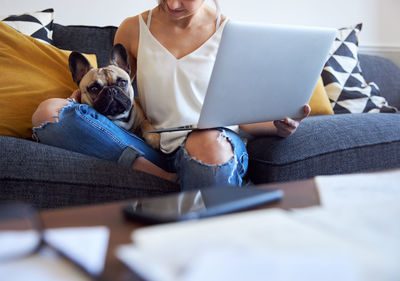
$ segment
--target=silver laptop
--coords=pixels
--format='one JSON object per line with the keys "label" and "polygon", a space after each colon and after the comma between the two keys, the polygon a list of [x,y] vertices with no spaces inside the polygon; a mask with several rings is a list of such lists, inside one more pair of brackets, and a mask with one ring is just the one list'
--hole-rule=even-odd
{"label": "silver laptop", "polygon": [[157,130],[152,132],[166,132],[197,129],[203,129],[284,119],[285,117],[298,118],[303,115],[303,106],[308,103],[324,66],[337,31],[337,29],[242,23],[230,21],[225,26],[198,123],[182,126]]}

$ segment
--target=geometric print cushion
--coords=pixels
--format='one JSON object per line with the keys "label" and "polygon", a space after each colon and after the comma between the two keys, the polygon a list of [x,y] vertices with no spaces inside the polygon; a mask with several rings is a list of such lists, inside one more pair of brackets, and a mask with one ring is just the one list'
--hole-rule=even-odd
{"label": "geometric print cushion", "polygon": [[351,27],[339,29],[335,40],[330,51],[329,58],[325,65],[322,73],[322,77],[327,94],[331,102],[331,105],[335,114],[348,113],[367,113],[390,112],[397,112],[396,108],[389,106],[385,98],[381,96],[379,87],[373,82],[367,83],[363,76],[358,57],[358,36],[362,28],[362,24]]}
{"label": "geometric print cushion", "polygon": [[32,37],[44,43],[53,44],[52,37],[53,29],[54,9],[47,9],[39,12],[29,13],[18,15],[13,15],[2,18],[0,18],[3,22],[20,32],[27,35]]}

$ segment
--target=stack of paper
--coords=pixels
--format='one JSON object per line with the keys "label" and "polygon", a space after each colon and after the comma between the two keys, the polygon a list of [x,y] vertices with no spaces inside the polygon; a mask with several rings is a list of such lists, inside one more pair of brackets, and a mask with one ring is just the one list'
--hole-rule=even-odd
{"label": "stack of paper", "polygon": [[121,260],[146,279],[154,281],[185,280],[356,280],[370,280],[391,281],[400,280],[400,208],[399,199],[400,189],[396,184],[400,178],[400,174],[396,172],[390,175],[390,187],[386,180],[389,175],[373,174],[375,184],[367,185],[359,178],[354,182],[353,177],[368,177],[366,181],[373,182],[369,175],[359,175],[317,178],[316,181],[324,206],[287,212],[279,210],[264,210],[224,216],[205,220],[155,226],[137,230],[132,234],[133,244],[120,247],[117,254]]}

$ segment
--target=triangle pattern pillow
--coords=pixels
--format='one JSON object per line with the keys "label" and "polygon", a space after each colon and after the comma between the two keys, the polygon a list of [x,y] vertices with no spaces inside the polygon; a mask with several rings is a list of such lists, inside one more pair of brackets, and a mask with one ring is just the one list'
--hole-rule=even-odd
{"label": "triangle pattern pillow", "polygon": [[327,94],[331,102],[331,105],[335,114],[348,113],[367,113],[390,112],[397,112],[396,108],[389,106],[385,98],[381,96],[379,87],[373,82],[367,83],[363,76],[358,57],[358,36],[362,28],[362,23],[355,26],[340,29],[331,49],[329,58],[323,69],[322,77]]}
{"label": "triangle pattern pillow", "polygon": [[52,38],[53,28],[54,13],[54,9],[47,9],[42,11],[31,13],[27,13],[19,15],[12,15],[2,18],[1,20],[8,25],[20,32],[24,34],[32,37],[44,43],[53,44]]}

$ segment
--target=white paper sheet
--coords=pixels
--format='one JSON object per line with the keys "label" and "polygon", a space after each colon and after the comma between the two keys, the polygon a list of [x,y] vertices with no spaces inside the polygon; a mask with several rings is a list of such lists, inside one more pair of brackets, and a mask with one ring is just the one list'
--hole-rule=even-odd
{"label": "white paper sheet", "polygon": [[99,275],[103,270],[108,246],[109,236],[109,228],[102,226],[98,226],[96,227],[82,227],[70,228],[50,229],[45,231],[45,238],[46,242],[58,249],[64,254],[80,265],[92,275]]}
{"label": "white paper sheet", "polygon": [[400,200],[400,170],[391,170],[393,171],[370,173],[365,173],[344,175],[326,176],[319,176],[314,179],[321,199],[321,203],[325,208],[345,205],[350,205],[369,204],[383,202],[387,200],[395,199]]}
{"label": "white paper sheet", "polygon": [[313,208],[296,211],[292,216],[297,220],[317,229],[322,229],[327,232],[331,233],[350,243],[366,247],[372,248],[387,256],[387,260],[397,258],[400,271],[400,203],[396,198],[379,203],[373,203],[364,205],[350,206],[348,205],[335,208]]}
{"label": "white paper sheet", "polygon": [[[283,211],[262,210],[193,222],[156,226],[138,230],[133,233],[134,244],[121,247],[117,253],[118,257],[134,270],[149,280],[156,281],[185,280],[226,280],[251,280],[244,276],[260,275],[261,280],[372,280],[394,280],[391,276],[400,277],[397,267],[393,262],[382,263],[385,257],[382,252],[375,252],[375,248],[366,247],[348,240],[322,229],[311,226]],[[268,275],[268,279],[262,278]]]}
{"label": "white paper sheet", "polygon": [[20,256],[29,253],[37,248],[38,244],[40,240],[40,233],[37,231],[29,229],[29,230],[18,231],[16,230],[10,230],[0,231],[0,260],[9,257],[16,256]]}
{"label": "white paper sheet", "polygon": [[77,270],[75,266],[63,259],[51,249],[43,248],[38,254],[30,256],[9,262],[0,263],[0,280],[9,281],[56,281],[90,281],[91,279],[81,271]]}

